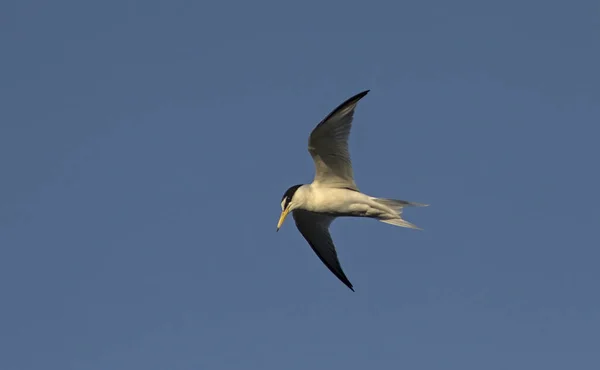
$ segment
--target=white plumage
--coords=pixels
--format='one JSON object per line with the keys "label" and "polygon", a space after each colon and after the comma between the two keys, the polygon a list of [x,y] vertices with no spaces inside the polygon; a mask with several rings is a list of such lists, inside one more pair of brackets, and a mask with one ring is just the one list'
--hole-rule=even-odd
{"label": "white plumage", "polygon": [[409,206],[426,206],[425,204],[389,199],[372,197],[360,192],[355,182],[349,153],[348,144],[355,108],[359,100],[370,91],[366,90],[350,98],[335,109],[315,127],[309,138],[308,148],[315,165],[315,177],[311,184],[291,186],[283,195],[281,204],[282,212],[277,228],[278,231],[289,212],[292,212],[297,227],[319,258],[345,285],[354,290],[352,285],[341,268],[334,245],[329,232],[329,225],[338,217],[364,217],[373,218],[392,225],[417,229],[417,227],[401,218],[403,208]]}

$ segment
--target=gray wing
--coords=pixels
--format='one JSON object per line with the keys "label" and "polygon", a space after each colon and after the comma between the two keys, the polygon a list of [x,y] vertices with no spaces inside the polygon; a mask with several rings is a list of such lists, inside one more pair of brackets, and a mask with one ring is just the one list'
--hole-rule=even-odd
{"label": "gray wing", "polygon": [[313,159],[316,171],[313,184],[339,188],[348,188],[354,190],[358,190],[354,180],[352,166],[348,146],[348,140],[350,133],[355,109],[358,101],[366,95],[370,90],[366,90],[350,98],[335,109],[322,121],[317,125],[310,135],[308,145],[308,149]]}
{"label": "gray wing", "polygon": [[353,291],[353,287],[343,271],[339,262],[335,248],[329,232],[329,227],[334,217],[302,210],[294,210],[293,215],[297,228],[320,259],[336,277]]}

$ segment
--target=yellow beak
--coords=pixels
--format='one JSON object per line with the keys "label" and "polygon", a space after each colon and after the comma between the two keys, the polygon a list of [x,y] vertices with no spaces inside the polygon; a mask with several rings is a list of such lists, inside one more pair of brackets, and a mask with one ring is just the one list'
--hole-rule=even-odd
{"label": "yellow beak", "polygon": [[289,205],[284,211],[282,211],[277,227],[277,231],[279,230],[284,221],[290,210],[290,209]]}

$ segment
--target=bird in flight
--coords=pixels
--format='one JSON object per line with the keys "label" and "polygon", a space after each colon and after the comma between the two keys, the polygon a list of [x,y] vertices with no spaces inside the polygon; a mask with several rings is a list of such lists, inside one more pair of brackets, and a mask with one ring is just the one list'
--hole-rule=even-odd
{"label": "bird in flight", "polygon": [[312,183],[291,186],[284,194],[281,201],[282,212],[277,225],[278,232],[287,216],[291,211],[297,228],[320,259],[337,278],[353,291],[353,287],[340,265],[335,247],[329,232],[329,226],[337,217],[363,217],[372,218],[392,225],[415,229],[421,229],[402,218],[403,207],[428,205],[401,200],[373,197],[360,192],[354,180],[348,145],[348,140],[357,103],[371,90],[366,90],[348,99],[326,116],[311,132],[308,142],[308,150],[314,162],[316,172]]}

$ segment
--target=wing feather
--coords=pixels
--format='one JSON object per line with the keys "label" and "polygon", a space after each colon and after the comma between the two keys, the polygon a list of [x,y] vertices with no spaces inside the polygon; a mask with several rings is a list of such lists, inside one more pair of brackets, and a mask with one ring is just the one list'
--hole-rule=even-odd
{"label": "wing feather", "polygon": [[294,210],[293,215],[297,228],[309,244],[319,258],[337,278],[345,284],[349,288],[354,291],[353,287],[349,280],[346,276],[339,262],[336,250],[329,232],[329,226],[335,217],[302,210]]}
{"label": "wing feather", "polygon": [[310,135],[308,145],[308,149],[313,159],[315,166],[315,175],[313,184],[329,187],[347,188],[354,190],[359,190],[354,180],[353,172],[348,145],[348,141],[350,133],[355,109],[357,104],[370,90],[366,90],[350,98],[341,104],[335,109],[313,129]]}

